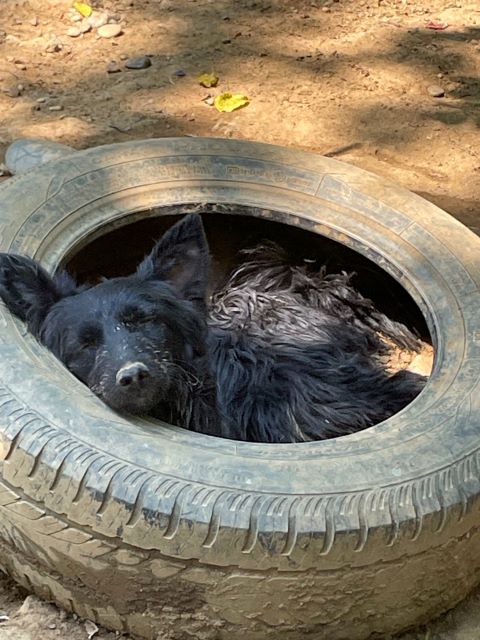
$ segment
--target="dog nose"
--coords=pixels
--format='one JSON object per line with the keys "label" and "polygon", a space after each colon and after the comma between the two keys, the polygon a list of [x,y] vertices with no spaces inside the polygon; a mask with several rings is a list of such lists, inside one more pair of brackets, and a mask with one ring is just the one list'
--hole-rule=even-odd
{"label": "dog nose", "polygon": [[116,383],[121,386],[128,386],[138,384],[140,383],[150,376],[147,366],[141,362],[133,362],[125,365],[119,369],[116,375]]}

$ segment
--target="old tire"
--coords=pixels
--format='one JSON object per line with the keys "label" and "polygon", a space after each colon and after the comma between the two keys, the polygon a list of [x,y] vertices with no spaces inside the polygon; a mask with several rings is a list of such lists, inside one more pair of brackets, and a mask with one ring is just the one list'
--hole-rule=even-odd
{"label": "old tire", "polygon": [[454,219],[422,199],[357,168],[308,153],[241,141],[187,138],[143,141],[91,149],[10,180],[0,190],[0,250],[32,255],[53,271],[68,251],[156,206],[199,202],[232,203],[252,206],[258,213],[332,237],[371,258],[401,281],[423,310],[434,339],[436,354],[432,378],[420,396],[399,414],[370,430],[336,440],[298,445],[258,445],[215,439],[161,424],[122,418],[105,407],[25,332],[24,327],[2,309],[0,343],[0,418],[2,462],[0,521],[1,565],[25,587],[105,626],[151,638],[302,638],[360,640],[374,633],[387,634],[422,621],[454,605],[478,582],[480,565],[479,502],[480,357],[478,239]]}

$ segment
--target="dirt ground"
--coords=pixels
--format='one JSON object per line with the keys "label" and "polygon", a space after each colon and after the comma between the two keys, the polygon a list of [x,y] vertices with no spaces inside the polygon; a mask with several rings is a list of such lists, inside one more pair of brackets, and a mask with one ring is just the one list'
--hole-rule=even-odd
{"label": "dirt ground", "polygon": [[[7,146],[17,137],[40,137],[82,148],[106,143],[153,137],[193,135],[227,137],[257,140],[311,150],[343,160],[389,178],[433,201],[480,234],[480,5],[477,1],[401,0],[101,0],[94,2],[94,27],[82,34],[89,27],[71,7],[70,0],[2,0],[0,15],[0,163]],[[0,578],[0,613],[10,618],[0,623],[0,640],[31,640],[86,639],[96,629],[20,592],[9,580]],[[438,621],[400,637],[404,640],[477,640],[480,636],[480,594],[475,595]],[[225,91],[247,95],[251,104],[233,113],[218,113],[210,99]],[[97,25],[106,18],[122,27],[120,36],[101,38]],[[197,75],[213,72],[220,77],[218,88],[206,89],[198,84]],[[147,55],[152,65],[142,70],[126,70],[127,59]],[[116,635],[100,629],[93,638],[112,640]]]}

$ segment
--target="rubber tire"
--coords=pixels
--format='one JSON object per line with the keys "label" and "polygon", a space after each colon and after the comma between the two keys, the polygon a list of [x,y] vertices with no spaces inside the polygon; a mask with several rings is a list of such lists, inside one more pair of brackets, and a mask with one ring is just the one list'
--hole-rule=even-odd
{"label": "rubber tire", "polygon": [[434,371],[426,388],[409,407],[378,426],[344,438],[308,444],[268,445],[233,442],[192,433],[172,426],[118,416],[101,403],[25,332],[24,326],[1,309],[0,360],[0,424],[2,457],[0,507],[1,565],[22,585],[104,626],[150,638],[293,639],[312,635],[317,640],[360,640],[376,633],[385,635],[419,623],[458,603],[479,580],[480,559],[479,508],[480,356],[478,238],[440,209],[407,191],[352,166],[304,152],[243,141],[189,138],[142,141],[96,148],[70,156],[10,180],[0,189],[0,250],[32,255],[53,271],[68,253],[112,228],[181,203],[230,203],[252,207],[255,214],[319,232],[358,250],[395,276],[415,298],[428,322],[436,350]]}

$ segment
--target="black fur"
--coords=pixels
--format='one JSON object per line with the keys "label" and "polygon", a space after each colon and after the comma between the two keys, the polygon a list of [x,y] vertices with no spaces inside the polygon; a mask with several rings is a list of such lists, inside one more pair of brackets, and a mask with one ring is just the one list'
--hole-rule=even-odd
{"label": "black fur", "polygon": [[78,287],[66,273],[51,277],[35,262],[19,256],[0,254],[0,296],[12,313],[27,323],[29,330],[79,378],[112,408],[137,414],[148,414],[193,430],[224,437],[263,442],[291,442],[322,439],[351,433],[386,419],[411,401],[420,391],[426,379],[405,371],[390,376],[384,362],[388,349],[386,340],[408,349],[418,348],[418,341],[406,327],[387,318],[353,288],[348,274],[330,275],[300,266],[290,266],[280,250],[271,244],[248,252],[246,260],[206,305],[209,252],[200,216],[188,215],[168,231],[131,276],[106,280],[92,287]]}

